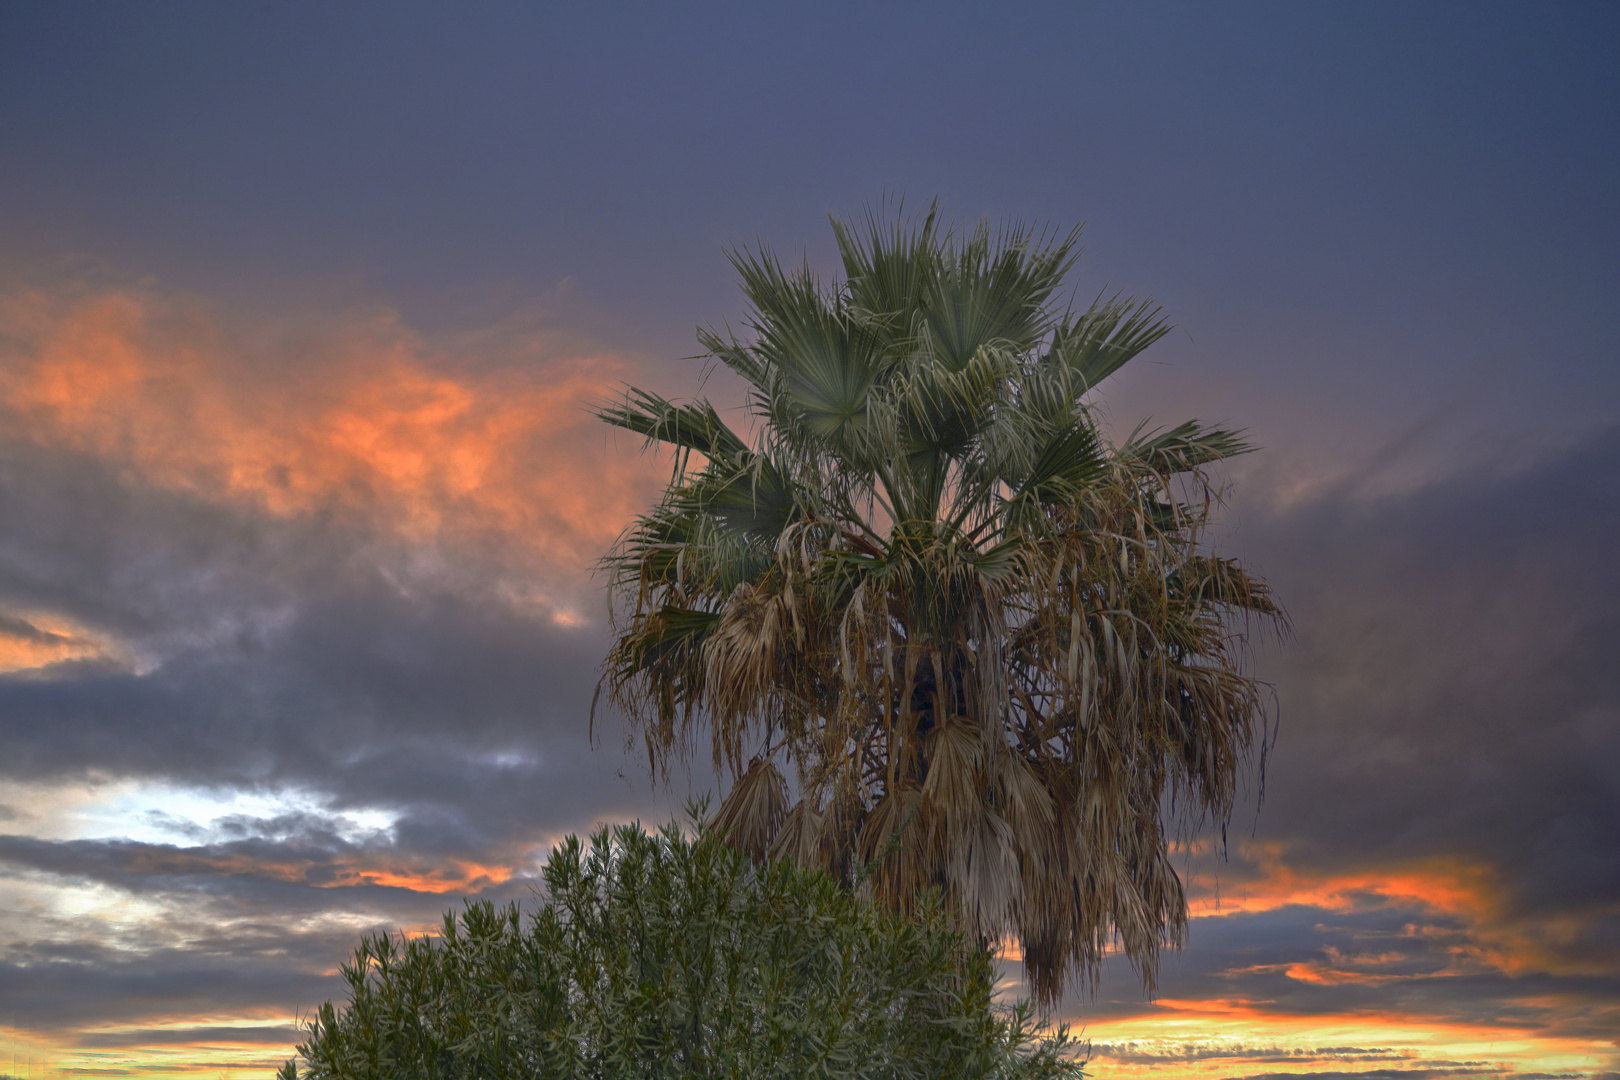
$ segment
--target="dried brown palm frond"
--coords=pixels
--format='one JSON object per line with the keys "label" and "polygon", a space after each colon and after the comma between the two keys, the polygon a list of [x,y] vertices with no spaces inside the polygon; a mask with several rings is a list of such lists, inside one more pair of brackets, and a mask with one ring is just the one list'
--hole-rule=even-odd
{"label": "dried brown palm frond", "polygon": [[757,861],[764,861],[788,811],[788,798],[786,781],[778,769],[769,762],[755,759],[734,786],[712,819],[712,825],[735,847],[747,853]]}
{"label": "dried brown palm frond", "polygon": [[[603,418],[699,457],[605,560],[614,580],[616,636],[602,679],[605,694],[637,722],[654,769],[683,756],[705,730],[717,763],[739,778],[717,816],[739,847],[825,867],[898,907],[937,887],[981,939],[1018,938],[1034,992],[1049,1001],[1117,945],[1151,986],[1160,949],[1183,939],[1186,898],[1168,856],[1172,832],[1226,820],[1247,764],[1266,753],[1264,688],[1244,668],[1250,630],[1287,622],[1263,581],[1210,548],[1207,531],[1221,503],[1208,468],[1248,448],[1236,434],[1188,424],[1105,446],[1084,395],[1166,331],[1153,306],[1114,297],[1077,314],[1049,302],[1072,261],[1075,235],[949,233],[930,215],[914,229],[870,221],[865,231],[838,226],[846,277],[830,290],[758,253],[735,256],[754,313],[749,341],[703,334],[704,347],[751,384],[760,437],[748,444],[706,404],[681,405],[635,390]],[[778,761],[793,768],[801,802],[790,811]]]}
{"label": "dried brown palm frond", "polygon": [[823,831],[824,815],[817,810],[808,799],[802,799],[788,810],[771,844],[769,854],[771,858],[785,859],[803,865],[827,869],[831,862]]}
{"label": "dried brown palm frond", "polygon": [[856,855],[867,868],[867,888],[874,897],[897,906],[906,906],[916,901],[927,888],[939,885],[936,852],[929,850],[919,839],[925,830],[917,826],[921,800],[920,793],[914,786],[898,785],[885,792],[861,825],[856,838]]}

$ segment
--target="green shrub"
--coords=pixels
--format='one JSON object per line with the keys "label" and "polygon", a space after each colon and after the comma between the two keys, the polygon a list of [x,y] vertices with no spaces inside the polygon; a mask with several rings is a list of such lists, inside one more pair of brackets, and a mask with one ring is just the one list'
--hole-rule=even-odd
{"label": "green shrub", "polygon": [[995,1005],[993,960],[954,927],[944,906],[930,900],[910,917],[877,911],[823,873],[776,861],[757,867],[705,828],[689,841],[673,825],[656,834],[625,825],[596,833],[587,845],[572,836],[553,853],[544,871],[548,897],[528,920],[513,906],[470,902],[461,918],[447,913],[441,936],[395,940],[387,935],[365,938],[344,973],[351,998],[345,1009],[326,1003],[308,1025],[309,1039],[279,1073],[283,1080],[502,1080],[521,1077],[618,1078],[1036,1078],[1081,1076],[1066,1031],[1044,1036],[1026,1004],[1008,1010]]}

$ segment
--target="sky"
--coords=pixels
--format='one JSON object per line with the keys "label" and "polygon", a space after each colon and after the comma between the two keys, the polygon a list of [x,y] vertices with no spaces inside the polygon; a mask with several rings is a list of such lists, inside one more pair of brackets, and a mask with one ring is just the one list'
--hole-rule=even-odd
{"label": "sky", "polygon": [[1150,999],[1123,965],[1058,1010],[1091,1041],[1094,1077],[1620,1078],[1620,365],[1620,7],[1600,3],[558,5],[0,3],[0,1076],[267,1077],[298,1041],[296,1019],[343,991],[334,973],[365,931],[425,931],[468,896],[528,901],[550,846],[599,822],[666,821],[721,782],[702,769],[656,788],[612,717],[586,724],[608,628],[596,560],[663,485],[668,465],[592,419],[586,406],[626,384],[738,406],[739,390],[696,360],[695,326],[736,324],[745,312],[725,251],[757,241],[831,274],[828,220],[898,196],[961,221],[1086,223],[1076,298],[1120,290],[1156,297],[1179,329],[1102,388],[1096,405],[1112,433],[1194,417],[1242,426],[1265,449],[1232,465],[1221,543],[1269,579],[1296,626],[1292,640],[1255,642],[1252,670],[1274,687],[1280,720],[1274,752],[1226,831],[1185,845],[1193,928]]}

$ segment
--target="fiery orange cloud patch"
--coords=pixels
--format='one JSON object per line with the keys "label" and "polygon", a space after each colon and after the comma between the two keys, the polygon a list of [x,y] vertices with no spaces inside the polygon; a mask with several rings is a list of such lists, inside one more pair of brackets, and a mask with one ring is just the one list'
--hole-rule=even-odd
{"label": "fiery orange cloud patch", "polygon": [[70,661],[98,659],[128,661],[116,645],[69,621],[48,614],[32,613],[12,615],[0,611],[0,675],[27,672]]}
{"label": "fiery orange cloud patch", "polygon": [[[1514,976],[1537,972],[1573,974],[1589,971],[1578,951],[1569,949],[1595,914],[1526,920],[1510,913],[1498,869],[1459,857],[1437,857],[1389,866],[1330,872],[1298,868],[1290,864],[1286,852],[1274,845],[1248,845],[1243,853],[1256,869],[1236,886],[1218,890],[1206,883],[1190,890],[1190,911],[1196,918],[1267,912],[1285,906],[1304,906],[1339,914],[1385,906],[1413,907],[1452,920],[1452,929],[1420,920],[1405,927],[1407,936],[1455,938],[1444,945],[1458,974],[1471,968],[1489,968]],[[1288,970],[1290,978],[1325,985],[1387,982],[1397,978],[1369,969],[1368,958],[1325,955],[1323,960]],[[1598,959],[1591,971],[1606,971]]]}
{"label": "fiery orange cloud patch", "polygon": [[379,885],[402,888],[420,892],[447,894],[462,894],[480,891],[506,882],[514,875],[517,867],[508,865],[484,865],[468,860],[451,859],[434,863],[431,869],[395,865],[391,866],[369,867],[361,865],[346,867],[335,876],[331,885]]}
{"label": "fiery orange cloud patch", "polygon": [[1283,847],[1273,844],[1249,844],[1242,852],[1256,869],[1236,885],[1222,889],[1204,881],[1189,889],[1189,910],[1194,917],[1211,917],[1268,912],[1286,906],[1306,906],[1337,914],[1391,903],[1414,906],[1476,922],[1486,919],[1498,908],[1496,874],[1491,868],[1452,857],[1432,858],[1389,867],[1369,867],[1340,872],[1326,872],[1292,866]]}
{"label": "fiery orange cloud patch", "polygon": [[508,882],[526,861],[521,851],[496,861],[435,857],[410,858],[388,850],[364,852],[328,860],[277,859],[206,849],[177,849],[162,845],[132,844],[123,857],[123,867],[131,873],[153,875],[186,875],[199,874],[255,877],[327,888],[347,886],[386,886],[433,894],[462,895],[476,892]]}
{"label": "fiery orange cloud patch", "polygon": [[660,469],[630,452],[608,453],[605,429],[582,406],[607,394],[631,373],[630,365],[610,354],[567,355],[532,331],[432,347],[391,314],[366,316],[317,327],[248,332],[200,301],[120,289],[66,298],[36,290],[0,297],[0,408],[6,428],[46,447],[93,455],[112,463],[133,481],[255,507],[278,516],[333,512],[354,515],[419,540],[454,534],[498,534],[555,566],[587,567],[648,499]]}
{"label": "fiery orange cloud patch", "polygon": [[[1457,858],[1439,858],[1331,873],[1293,866],[1282,847],[1259,845],[1244,849],[1239,887],[1222,890],[1218,904],[1211,888],[1195,894],[1194,915],[1203,920],[1261,913],[1295,905],[1318,910],[1329,918],[1385,908],[1413,913],[1399,936],[1379,936],[1367,950],[1325,946],[1310,956],[1226,971],[1236,991],[1247,976],[1272,976],[1263,997],[1234,994],[1191,999],[1163,998],[1125,1015],[1086,1025],[1085,1034],[1098,1049],[1097,1075],[1214,1078],[1316,1071],[1351,1072],[1382,1069],[1458,1070],[1489,1075],[1536,1072],[1584,1077],[1616,1069],[1613,1040],[1593,1037],[1605,1024],[1589,1015],[1571,1023],[1571,1000],[1505,988],[1504,1008],[1469,1019],[1411,1008],[1411,995],[1380,994],[1388,986],[1572,971],[1568,964],[1542,947],[1536,930],[1513,915],[1499,874],[1489,866]],[[1339,987],[1368,987],[1376,993],[1355,1007],[1330,992]],[[1307,1003],[1319,1000],[1332,1012],[1316,1011]],[[1085,1023],[1084,1010],[1071,1021]],[[1436,1001],[1453,1000],[1442,991]]]}
{"label": "fiery orange cloud patch", "polygon": [[1435,858],[1398,866],[1331,873],[1299,869],[1289,864],[1285,852],[1278,845],[1247,845],[1244,853],[1257,864],[1258,873],[1235,888],[1219,889],[1203,884],[1191,890],[1189,905],[1195,917],[1263,912],[1294,904],[1343,913],[1366,905],[1370,900],[1411,903],[1437,911],[1477,919],[1485,919],[1498,908],[1496,875],[1491,868],[1456,858]]}
{"label": "fiery orange cloud patch", "polygon": [[1329,946],[1322,951],[1323,959],[1319,961],[1255,965],[1228,971],[1233,975],[1281,973],[1296,981],[1324,986],[1349,985],[1374,985],[1414,979],[1437,977],[1432,971],[1419,974],[1381,972],[1367,969],[1399,963],[1408,959],[1405,953],[1390,952],[1373,955],[1347,954],[1336,948]]}
{"label": "fiery orange cloud patch", "polygon": [[[1615,1068],[1613,1045],[1588,1033],[1602,1025],[1560,1028],[1570,1002],[1511,995],[1511,1007],[1496,1016],[1468,1019],[1411,1009],[1411,995],[1382,997],[1378,990],[1399,984],[1518,973],[1538,962],[1504,912],[1500,883],[1490,868],[1458,859],[1437,859],[1333,873],[1295,867],[1280,846],[1244,851],[1242,887],[1223,892],[1217,906],[1212,889],[1195,896],[1195,917],[1204,920],[1261,913],[1292,905],[1315,908],[1326,918],[1384,907],[1413,912],[1402,936],[1377,938],[1368,950],[1328,945],[1310,955],[1223,973],[1234,980],[1225,995],[1160,998],[1103,1019],[1089,1017],[1086,1004],[1063,1017],[1091,1042],[1095,1055],[1090,1074],[1109,1077],[1208,1078],[1417,1069],[1431,1075],[1449,1070],[1500,1076],[1526,1072],[1588,1076]],[[1376,994],[1354,1006],[1330,991],[1349,986],[1371,987]],[[1266,983],[1244,984],[1244,976],[1273,976]],[[1019,951],[1009,945],[1002,959],[1016,961]]]}
{"label": "fiery orange cloud patch", "polygon": [[[1574,935],[1580,927],[1548,929],[1543,918],[1529,924],[1510,916],[1503,901],[1502,883],[1495,868],[1458,857],[1438,857],[1382,867],[1363,867],[1337,872],[1297,867],[1280,844],[1243,844],[1239,882],[1222,889],[1211,879],[1197,880],[1189,889],[1189,911],[1194,920],[1253,915],[1293,906],[1315,909],[1325,915],[1342,915],[1382,908],[1410,909],[1414,916],[1402,933],[1413,948],[1404,949],[1400,938],[1375,951],[1346,951],[1329,945],[1308,958],[1234,969],[1226,973],[1233,976],[1281,974],[1293,982],[1318,987],[1388,985],[1496,972],[1512,976],[1535,972],[1571,973],[1568,960],[1545,947],[1545,938]],[[1170,1008],[1179,1014],[1265,1015],[1271,1003],[1213,1000],[1205,1001],[1156,1001],[1154,1009]],[[1012,963],[1022,959],[1016,941],[1003,944],[998,958]],[[1406,964],[1420,954],[1425,961],[1414,968]]]}

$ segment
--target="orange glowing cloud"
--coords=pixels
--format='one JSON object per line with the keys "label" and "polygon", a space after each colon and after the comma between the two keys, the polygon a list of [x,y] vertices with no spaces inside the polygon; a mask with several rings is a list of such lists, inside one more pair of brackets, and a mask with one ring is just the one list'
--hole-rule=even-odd
{"label": "orange glowing cloud", "polygon": [[406,889],[417,892],[461,895],[478,892],[504,883],[514,877],[517,867],[508,865],[486,865],[466,859],[436,860],[430,867],[397,865],[377,866],[353,865],[344,867],[327,885],[378,885]]}
{"label": "orange glowing cloud", "polygon": [[0,676],[33,671],[70,661],[109,660],[126,664],[132,662],[120,647],[67,620],[47,614],[6,615],[0,612]]}
{"label": "orange glowing cloud", "polygon": [[521,867],[532,862],[524,849],[475,859],[415,856],[387,849],[350,853],[333,859],[276,858],[210,849],[178,849],[162,845],[133,843],[123,851],[122,867],[126,872],[144,875],[184,875],[245,876],[326,888],[353,886],[385,886],[432,894],[463,895],[504,884],[518,874]]}
{"label": "orange glowing cloud", "polygon": [[[1512,1008],[1474,1015],[1445,992],[1383,993],[1404,985],[1549,969],[1510,916],[1499,876],[1490,867],[1459,858],[1438,858],[1334,872],[1296,866],[1283,846],[1248,844],[1239,849],[1240,886],[1223,890],[1218,905],[1212,889],[1194,893],[1194,915],[1202,919],[1251,916],[1295,905],[1316,909],[1331,924],[1340,916],[1381,909],[1399,911],[1410,920],[1401,931],[1370,936],[1368,948],[1332,945],[1271,963],[1222,971],[1225,991],[1201,997],[1171,996],[1131,1006],[1113,1000],[1100,1018],[1086,1002],[1064,1016],[1092,1045],[1097,1076],[1224,1079],[1294,1073],[1420,1070],[1430,1075],[1452,1069],[1496,1076],[1528,1071],[1587,1075],[1613,1068],[1613,1046],[1589,1033],[1600,1025],[1559,1025],[1571,1010],[1567,1000],[1506,992]],[[1373,993],[1346,997],[1335,989],[1365,987]],[[1007,947],[1001,958],[1016,962],[1018,949]]]}
{"label": "orange glowing cloud", "polygon": [[561,571],[577,573],[601,554],[629,518],[649,502],[659,470],[629,449],[610,453],[605,428],[584,409],[631,374],[630,366],[612,355],[571,353],[528,331],[432,347],[391,314],[358,317],[319,327],[247,333],[201,302],[120,289],[64,299],[35,290],[0,298],[0,421],[9,432],[51,449],[92,455],[110,463],[134,482],[252,507],[270,515],[345,514],[417,541],[469,535],[496,536]]}
{"label": "orange glowing cloud", "polygon": [[[1440,856],[1383,866],[1369,866],[1335,872],[1295,867],[1281,846],[1249,843],[1241,851],[1254,870],[1235,886],[1218,890],[1203,884],[1189,890],[1191,915],[1204,918],[1260,913],[1288,906],[1310,907],[1337,914],[1383,908],[1408,908],[1427,913],[1404,927],[1408,938],[1429,938],[1430,949],[1451,957],[1447,975],[1489,969],[1515,976],[1536,972],[1568,974],[1606,972],[1604,957],[1587,958],[1569,945],[1618,906],[1556,917],[1520,917],[1513,912],[1500,871],[1487,864],[1456,856]],[[1330,949],[1322,961],[1287,966],[1286,973],[1292,979],[1324,985],[1391,982],[1414,976],[1396,976],[1375,970],[1391,958],[1335,955]]]}
{"label": "orange glowing cloud", "polygon": [[1247,844],[1242,852],[1257,864],[1258,874],[1233,889],[1216,890],[1207,886],[1191,890],[1190,907],[1196,917],[1262,912],[1296,904],[1337,912],[1353,911],[1373,903],[1413,905],[1475,921],[1487,919],[1499,908],[1497,876],[1491,868],[1453,857],[1433,858],[1395,866],[1334,873],[1297,869],[1288,863],[1285,851],[1278,845]]}

